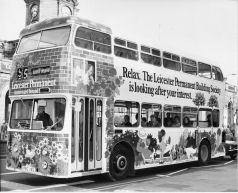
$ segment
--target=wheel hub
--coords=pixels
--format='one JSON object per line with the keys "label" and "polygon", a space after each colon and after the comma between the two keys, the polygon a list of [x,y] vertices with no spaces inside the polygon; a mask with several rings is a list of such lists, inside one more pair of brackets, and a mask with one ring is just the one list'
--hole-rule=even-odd
{"label": "wheel hub", "polygon": [[202,145],[201,150],[201,157],[203,161],[206,161],[208,157],[208,149],[206,145]]}
{"label": "wheel hub", "polygon": [[119,155],[117,158],[117,160],[116,165],[118,170],[122,171],[126,169],[127,165],[127,160],[125,156]]}

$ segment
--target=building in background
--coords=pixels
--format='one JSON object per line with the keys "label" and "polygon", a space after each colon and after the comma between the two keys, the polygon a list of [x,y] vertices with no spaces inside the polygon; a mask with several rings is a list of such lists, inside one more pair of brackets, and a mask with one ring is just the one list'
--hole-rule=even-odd
{"label": "building in background", "polygon": [[238,117],[238,90],[237,86],[226,83],[225,101],[226,104],[224,112],[224,125],[225,127],[230,129],[232,133],[237,135]]}
{"label": "building in background", "polygon": [[[0,40],[0,130],[1,128],[0,137],[1,140],[6,137],[5,133],[6,127],[7,129],[6,123],[8,122],[10,107],[10,100],[8,94],[9,89],[10,71],[12,63],[12,58],[15,52],[19,39],[10,41],[4,40]],[[25,22],[26,26],[31,24],[37,22],[50,18],[61,16],[65,16],[76,15],[78,11],[77,7],[78,5],[78,0],[23,0],[26,4],[26,17]]]}

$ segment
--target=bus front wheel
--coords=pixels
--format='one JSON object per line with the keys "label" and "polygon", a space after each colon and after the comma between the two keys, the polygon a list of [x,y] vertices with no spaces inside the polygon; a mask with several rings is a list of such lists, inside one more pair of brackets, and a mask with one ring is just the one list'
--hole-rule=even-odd
{"label": "bus front wheel", "polygon": [[130,169],[131,162],[132,160],[127,148],[126,147],[122,145],[119,145],[115,147],[111,154],[110,158],[109,169],[109,173],[110,179],[114,181],[116,180],[120,180],[124,179],[128,176]]}
{"label": "bus front wheel", "polygon": [[204,141],[200,144],[199,151],[198,155],[199,163],[203,165],[207,165],[211,159],[211,148],[209,143],[210,142]]}

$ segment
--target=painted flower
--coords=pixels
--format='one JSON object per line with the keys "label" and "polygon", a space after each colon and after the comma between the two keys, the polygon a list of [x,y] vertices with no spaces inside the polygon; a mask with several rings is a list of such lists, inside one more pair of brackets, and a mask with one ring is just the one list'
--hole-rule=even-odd
{"label": "painted flower", "polygon": [[49,157],[43,156],[39,159],[39,166],[38,164],[39,170],[41,173],[46,175],[50,173],[51,163],[51,159],[50,161]]}
{"label": "painted flower", "polygon": [[58,144],[57,146],[57,150],[60,151],[64,150],[63,149],[63,145],[62,144]]}
{"label": "painted flower", "polygon": [[54,140],[52,143],[52,147],[55,148],[57,148],[57,144]]}
{"label": "painted flower", "polygon": [[16,137],[19,142],[21,139],[21,135],[19,134],[18,133],[17,137]]}
{"label": "painted flower", "polygon": [[41,149],[39,148],[36,149],[36,154],[39,155],[41,154]]}
{"label": "painted flower", "polygon": [[19,162],[22,163],[24,159],[22,154],[21,156],[20,154],[19,158]]}
{"label": "painted flower", "polygon": [[21,150],[20,145],[17,141],[13,140],[11,148],[11,152],[13,157],[18,157],[20,152],[20,148]]}
{"label": "painted flower", "polygon": [[63,156],[63,154],[61,152],[57,152],[56,156],[58,160],[62,160]]}
{"label": "painted flower", "polygon": [[57,164],[57,160],[54,156],[52,159],[52,164],[55,165]]}
{"label": "painted flower", "polygon": [[39,143],[39,147],[42,148],[44,145],[44,141],[40,141]]}
{"label": "painted flower", "polygon": [[49,153],[52,153],[53,148],[51,147],[53,146],[48,146],[48,149]]}
{"label": "painted flower", "polygon": [[52,161],[54,157],[52,153],[50,153],[49,156],[50,160]]}
{"label": "painted flower", "polygon": [[27,157],[31,159],[34,157],[36,152],[35,151],[36,148],[31,148],[31,151],[30,149],[26,149],[26,152],[25,157]]}
{"label": "painted flower", "polygon": [[42,139],[44,140],[43,141],[45,145],[48,145],[49,141],[47,137],[46,137]]}
{"label": "painted flower", "polygon": [[16,139],[18,134],[16,132],[15,134],[14,132],[14,136]]}
{"label": "painted flower", "polygon": [[46,155],[47,153],[47,147],[44,147],[42,151],[42,155]]}

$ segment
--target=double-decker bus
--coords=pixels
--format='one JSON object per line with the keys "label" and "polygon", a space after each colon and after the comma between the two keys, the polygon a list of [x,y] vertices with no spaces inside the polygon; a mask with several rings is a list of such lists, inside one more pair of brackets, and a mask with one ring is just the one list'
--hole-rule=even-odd
{"label": "double-decker bus", "polygon": [[144,44],[140,44],[113,35],[112,30],[106,26],[76,17],[60,17],[47,20],[30,25],[21,31],[19,44],[13,59],[10,83],[11,112],[8,131],[8,144],[7,169],[58,178],[67,178],[105,173],[115,180],[119,180],[134,174],[135,170],[145,168],[156,167],[198,160],[202,164],[207,164],[211,158],[225,155],[222,136],[222,127],[225,86],[221,70],[216,66],[166,51]]}

